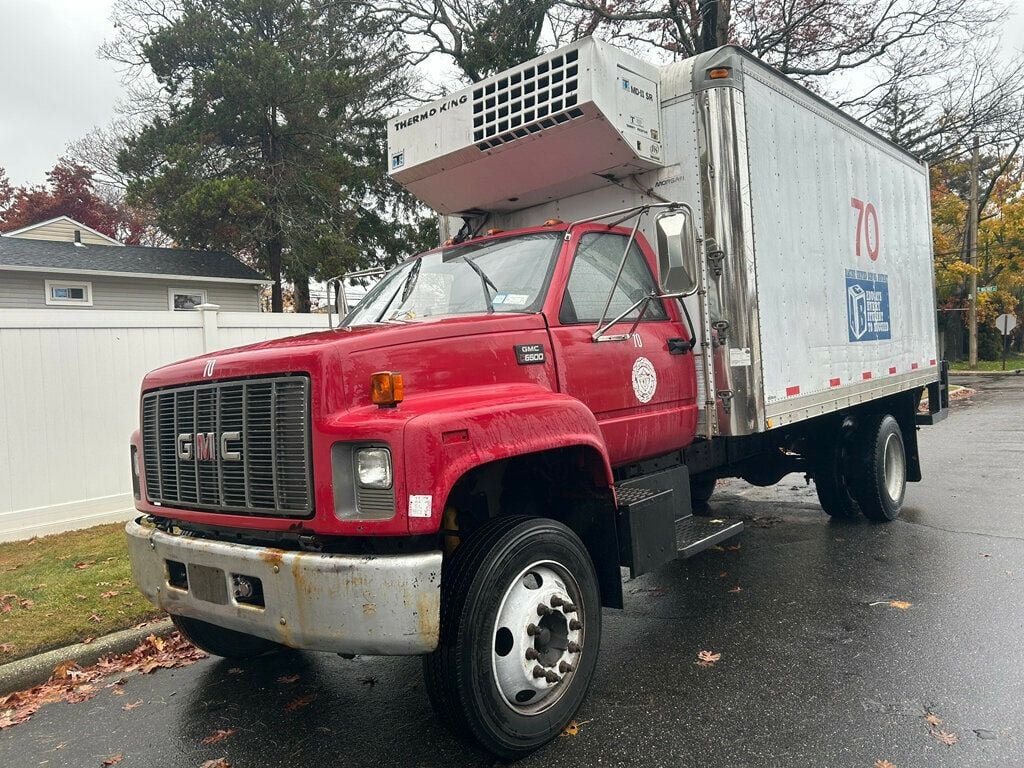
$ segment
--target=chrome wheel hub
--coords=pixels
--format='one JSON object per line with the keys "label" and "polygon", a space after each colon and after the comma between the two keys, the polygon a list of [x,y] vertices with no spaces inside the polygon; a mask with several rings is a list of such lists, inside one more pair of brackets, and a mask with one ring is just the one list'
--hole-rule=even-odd
{"label": "chrome wheel hub", "polygon": [[901,497],[905,480],[905,462],[904,451],[896,434],[889,434],[886,439],[883,456],[884,480],[888,496],[893,502],[897,502]]}
{"label": "chrome wheel hub", "polygon": [[497,687],[508,705],[521,714],[532,715],[544,711],[561,698],[578,663],[584,642],[584,632],[580,588],[571,574],[560,564],[545,560],[527,567],[511,582],[500,604],[492,633],[492,664]]}

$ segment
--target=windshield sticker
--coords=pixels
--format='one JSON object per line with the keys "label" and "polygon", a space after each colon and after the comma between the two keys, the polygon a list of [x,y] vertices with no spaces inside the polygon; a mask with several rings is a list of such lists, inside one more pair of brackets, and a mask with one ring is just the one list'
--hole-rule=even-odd
{"label": "windshield sticker", "polygon": [[848,269],[845,272],[846,296],[848,315],[848,341],[859,342],[891,339],[890,309],[889,300],[888,275]]}
{"label": "windshield sticker", "polygon": [[637,399],[642,403],[649,403],[655,394],[657,384],[657,376],[653,364],[646,357],[638,357],[635,362],[632,369],[632,385]]}
{"label": "windshield sticker", "polygon": [[492,304],[501,304],[518,306],[522,306],[529,303],[529,295],[523,294],[505,294],[504,293],[495,295]]}

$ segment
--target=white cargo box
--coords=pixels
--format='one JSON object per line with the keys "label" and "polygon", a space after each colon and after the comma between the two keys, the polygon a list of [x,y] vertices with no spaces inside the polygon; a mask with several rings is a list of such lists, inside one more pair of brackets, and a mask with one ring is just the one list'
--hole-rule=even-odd
{"label": "white cargo box", "polygon": [[658,69],[612,46],[587,38],[471,86],[388,122],[389,175],[433,209],[446,215],[472,210],[514,210],[598,188],[608,183],[604,177],[620,177],[661,167],[662,137]]}
{"label": "white cargo box", "polygon": [[[694,211],[701,248],[701,294],[686,300],[701,344],[696,348],[701,435],[750,435],[920,387],[939,379],[927,165],[740,49],[728,46],[655,70],[603,44],[583,41],[509,71],[531,70],[538,61],[564,60],[570,50],[595,73],[578,93],[587,115],[494,147],[487,119],[474,129],[472,108],[457,118],[412,123],[420,139],[405,146],[438,147],[429,158],[419,154],[408,170],[415,182],[397,168],[394,177],[442,213],[474,208],[488,211],[488,226],[509,229],[539,225],[549,218],[573,221],[624,208],[672,200],[686,203]],[[638,70],[660,109],[642,114],[643,125],[657,131],[659,162],[636,152],[636,118],[622,81]],[[474,90],[512,80],[506,72],[463,93],[471,106]],[[656,242],[650,216],[639,227],[650,243]],[[611,81],[614,94],[599,85]]]}

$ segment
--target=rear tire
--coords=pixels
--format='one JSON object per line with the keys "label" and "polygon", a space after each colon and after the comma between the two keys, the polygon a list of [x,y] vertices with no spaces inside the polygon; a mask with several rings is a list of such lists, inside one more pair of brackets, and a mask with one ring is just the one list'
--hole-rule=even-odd
{"label": "rear tire", "polygon": [[436,651],[423,659],[427,692],[438,716],[459,735],[469,735],[489,752],[507,761],[524,757],[557,736],[570,721],[586,695],[598,656],[601,618],[597,576],[588,552],[576,534],[559,522],[542,518],[511,517],[494,519],[463,542],[443,567],[440,642]]}
{"label": "rear tire", "polygon": [[717,478],[712,473],[702,473],[690,477],[690,490],[691,508],[694,515],[705,516],[711,515],[707,505],[715,490],[717,483]]}
{"label": "rear tire", "polygon": [[198,619],[172,614],[170,618],[180,633],[194,645],[212,655],[233,659],[245,659],[284,649],[283,645],[269,640],[212,624]]}
{"label": "rear tire", "polygon": [[813,477],[818,498],[823,510],[832,517],[844,520],[857,520],[861,513],[861,508],[854,493],[850,475],[851,469],[851,459],[854,449],[854,436],[852,423],[845,419],[829,437],[816,457]]}
{"label": "rear tire", "polygon": [[906,490],[906,454],[900,426],[894,417],[888,414],[872,414],[862,419],[859,424],[855,440],[856,455],[859,462],[858,481],[854,489],[861,511],[872,522],[888,522],[897,518],[901,510]]}

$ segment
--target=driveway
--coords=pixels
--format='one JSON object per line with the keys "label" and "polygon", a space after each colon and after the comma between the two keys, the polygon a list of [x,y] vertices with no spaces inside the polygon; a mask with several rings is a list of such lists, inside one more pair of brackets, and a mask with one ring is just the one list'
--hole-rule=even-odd
{"label": "driveway", "polygon": [[[725,483],[712,502],[716,515],[745,517],[748,529],[728,549],[707,552],[627,583],[627,608],[605,611],[600,665],[575,736],[566,735],[519,764],[525,766],[824,766],[869,768],[882,759],[902,768],[1024,765],[1024,381],[1014,378],[963,382],[980,389],[972,399],[956,404],[949,420],[920,432],[925,481],[909,487],[903,519],[889,525],[831,523],[817,506],[814,491],[796,474],[771,489],[754,488],[738,481]],[[128,677],[123,697],[105,690],[88,703],[47,705],[28,722],[0,733],[0,766],[99,766],[107,756],[123,754],[122,767],[196,768],[206,760],[227,756],[234,768],[317,766],[479,766],[495,761],[449,735],[432,717],[415,659],[377,659],[294,653],[242,665],[210,658],[184,668]],[[711,667],[694,664],[701,650],[722,654]],[[202,742],[219,728],[234,732],[213,745]],[[951,747],[939,742],[940,732],[956,738]],[[929,712],[942,722],[931,728],[924,718]]]}

